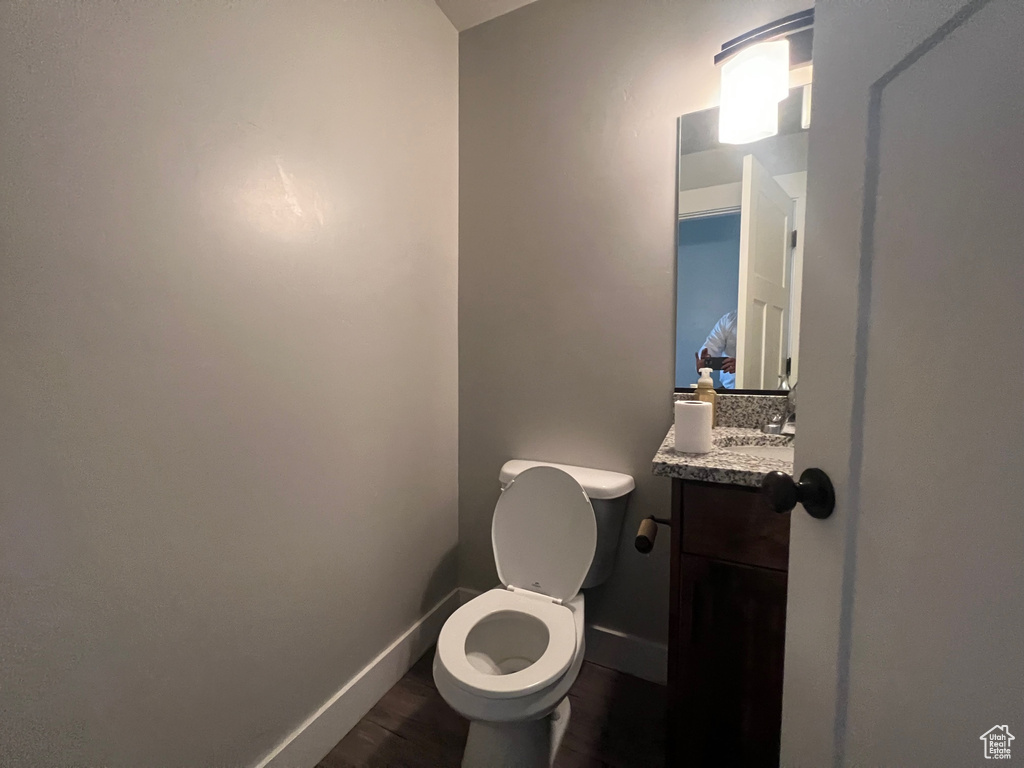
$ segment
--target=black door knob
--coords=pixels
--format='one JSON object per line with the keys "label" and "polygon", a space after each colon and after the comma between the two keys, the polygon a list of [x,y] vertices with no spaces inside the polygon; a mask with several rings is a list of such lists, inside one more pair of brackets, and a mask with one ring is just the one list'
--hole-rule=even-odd
{"label": "black door knob", "polygon": [[792,476],[780,471],[774,471],[765,475],[761,483],[762,492],[767,498],[772,509],[779,514],[792,510],[797,503],[801,503],[812,517],[823,520],[831,515],[835,506],[834,488],[827,474],[819,468],[808,468],[802,473],[798,482],[794,482]]}

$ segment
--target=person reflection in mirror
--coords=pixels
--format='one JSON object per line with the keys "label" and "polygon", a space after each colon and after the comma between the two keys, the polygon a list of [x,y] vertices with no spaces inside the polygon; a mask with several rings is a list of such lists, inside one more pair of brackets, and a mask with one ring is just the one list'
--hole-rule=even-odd
{"label": "person reflection in mirror", "polygon": [[720,376],[722,388],[735,389],[736,351],[736,337],[737,311],[732,311],[722,316],[710,333],[703,346],[702,352],[695,354],[697,371],[704,366],[703,360],[710,357],[725,357]]}

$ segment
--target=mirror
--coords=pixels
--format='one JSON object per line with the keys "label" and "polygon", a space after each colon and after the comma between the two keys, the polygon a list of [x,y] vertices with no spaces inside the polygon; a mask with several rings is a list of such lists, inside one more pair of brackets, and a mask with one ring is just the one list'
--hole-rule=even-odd
{"label": "mirror", "polygon": [[686,390],[696,385],[698,354],[711,358],[715,387],[721,391],[779,391],[796,384],[799,373],[799,321],[806,186],[807,135],[804,102],[810,103],[810,85],[790,89],[789,97],[780,103],[779,134],[750,144],[732,145],[718,143],[718,108],[683,115],[678,122],[678,156],[676,290],[676,390]]}

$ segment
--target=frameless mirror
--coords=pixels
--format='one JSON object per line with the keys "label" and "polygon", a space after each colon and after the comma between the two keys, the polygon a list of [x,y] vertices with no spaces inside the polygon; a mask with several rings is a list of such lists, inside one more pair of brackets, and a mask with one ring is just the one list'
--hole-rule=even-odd
{"label": "frameless mirror", "polygon": [[779,134],[747,145],[729,145],[718,143],[718,108],[683,115],[678,122],[677,260],[676,265],[676,389],[689,389],[697,380],[698,359],[708,359],[716,387],[723,390],[776,391],[795,385],[799,372],[799,320],[806,185],[807,140],[805,98],[809,107],[810,92],[809,86],[790,89],[789,97],[780,103]]}

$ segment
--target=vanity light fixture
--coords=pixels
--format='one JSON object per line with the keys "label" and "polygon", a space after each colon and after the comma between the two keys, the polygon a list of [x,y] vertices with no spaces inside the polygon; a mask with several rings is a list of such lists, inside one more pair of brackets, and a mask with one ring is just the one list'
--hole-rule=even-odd
{"label": "vanity light fixture", "polygon": [[778,134],[778,103],[788,95],[789,43],[786,39],[749,46],[724,63],[721,73],[721,100],[719,122],[719,142],[731,144],[745,144]]}
{"label": "vanity light fixture", "polygon": [[[790,63],[800,63],[810,59],[810,34],[814,13],[813,8],[783,18],[750,31],[723,44],[720,53],[715,56],[715,65],[721,64],[721,100],[719,116],[719,142],[729,144],[745,144],[778,134],[778,104],[788,96]],[[799,42],[791,51],[790,37]]]}

